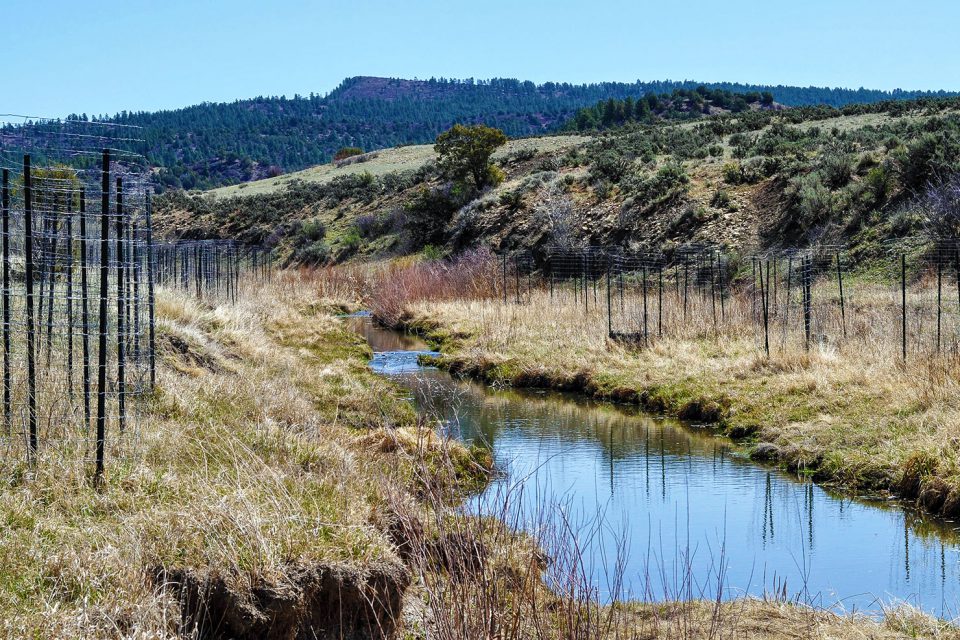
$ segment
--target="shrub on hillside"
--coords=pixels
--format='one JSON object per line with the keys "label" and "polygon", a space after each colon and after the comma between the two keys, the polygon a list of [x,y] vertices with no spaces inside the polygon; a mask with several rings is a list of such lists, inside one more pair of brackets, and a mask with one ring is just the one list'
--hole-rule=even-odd
{"label": "shrub on hillside", "polygon": [[652,175],[630,184],[629,189],[635,200],[639,202],[643,208],[647,209],[678,197],[688,190],[690,180],[682,165],[674,162],[670,162],[661,167]]}
{"label": "shrub on hillside", "polygon": [[613,194],[613,185],[607,180],[603,179],[593,184],[593,191],[599,203],[606,200]]}
{"label": "shrub on hillside", "polygon": [[299,249],[294,255],[293,263],[316,266],[325,264],[329,262],[331,256],[330,249],[327,243],[323,240],[311,243]]}
{"label": "shrub on hillside", "polygon": [[326,234],[326,228],[322,221],[317,218],[313,218],[302,222],[299,229],[299,236],[306,242],[313,242],[324,238]]}
{"label": "shrub on hillside", "polygon": [[329,248],[325,240],[326,229],[321,220],[314,218],[295,223],[290,232],[292,251],[289,262],[296,264],[318,265],[327,262],[330,256]]}
{"label": "shrub on hillside", "polygon": [[892,178],[891,173],[887,165],[878,165],[868,170],[864,179],[864,183],[871,200],[870,204],[873,206],[879,206],[887,197],[892,187]]}
{"label": "shrub on hillside", "polygon": [[831,151],[823,154],[819,163],[824,182],[827,186],[833,189],[838,189],[844,187],[850,180],[852,176],[852,159],[848,154]]}
{"label": "shrub on hillside", "polygon": [[332,207],[347,199],[354,199],[369,202],[376,196],[380,189],[377,179],[369,172],[365,171],[360,173],[339,176],[331,180],[326,186],[326,191],[328,206]]}
{"label": "shrub on hillside", "polygon": [[502,159],[501,164],[506,165],[513,165],[528,161],[532,159],[536,156],[536,150],[529,148],[519,149],[506,154]]}
{"label": "shrub on hillside", "polygon": [[505,172],[500,168],[492,164],[488,169],[485,187],[494,187],[502,183],[506,177]]}
{"label": "shrub on hillside", "polygon": [[524,192],[520,189],[513,189],[502,193],[499,198],[499,203],[507,208],[509,211],[514,212],[522,208]]}
{"label": "shrub on hillside", "polygon": [[758,157],[747,158],[741,165],[742,177],[743,182],[747,184],[755,184],[778,173],[783,168],[785,163],[781,158],[762,157]]}
{"label": "shrub on hillside", "polygon": [[411,201],[403,207],[406,213],[405,228],[412,250],[418,250],[428,244],[442,244],[444,230],[454,213],[470,199],[470,190],[463,184],[448,183],[439,187],[433,188],[422,186]]}
{"label": "shrub on hillside", "polygon": [[378,233],[380,228],[380,218],[378,215],[371,213],[367,213],[361,215],[356,218],[355,223],[356,228],[361,236],[365,238],[375,237]]}
{"label": "shrub on hillside", "polygon": [[416,181],[415,174],[411,172],[391,172],[383,175],[379,178],[384,193],[397,193],[405,190],[415,185]]}
{"label": "shrub on hillside", "polygon": [[711,198],[710,205],[716,208],[727,209],[732,209],[732,201],[729,192],[724,189],[717,189]]}
{"label": "shrub on hillside", "polygon": [[790,180],[786,192],[789,200],[788,211],[790,218],[786,221],[789,226],[782,231],[789,233],[804,233],[826,221],[834,212],[834,198],[829,188],[824,184],[822,175],[818,172],[813,172],[808,174],[798,176]]}
{"label": "shrub on hillside", "polygon": [[341,238],[340,243],[343,252],[349,253],[353,253],[361,247],[363,243],[363,240],[359,229],[355,226],[349,229],[345,235]]}
{"label": "shrub on hillside", "polygon": [[924,228],[927,234],[935,241],[947,241],[954,242],[960,239],[960,174],[954,174],[946,178],[940,178],[929,184],[919,201],[919,208],[923,216]]}
{"label": "shrub on hillside", "polygon": [[562,163],[561,159],[553,156],[549,156],[542,159],[536,169],[541,172],[556,172],[562,167]]}
{"label": "shrub on hillside", "polygon": [[935,133],[931,132],[924,133],[900,152],[899,157],[901,182],[909,190],[917,194],[925,189],[930,181],[960,171],[960,135],[951,130],[942,130]]}
{"label": "shrub on hillside", "polygon": [[592,182],[599,183],[604,181],[608,181],[615,184],[619,183],[632,170],[632,163],[621,154],[611,150],[598,154],[590,168],[590,178]]}
{"label": "shrub on hillside", "polygon": [[738,185],[745,181],[742,168],[740,162],[728,162],[722,166],[721,171],[724,182],[730,185]]}

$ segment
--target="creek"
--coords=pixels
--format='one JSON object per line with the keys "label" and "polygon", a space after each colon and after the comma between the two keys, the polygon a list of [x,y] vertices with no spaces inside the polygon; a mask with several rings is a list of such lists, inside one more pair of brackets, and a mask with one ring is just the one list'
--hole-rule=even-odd
{"label": "creek", "polygon": [[[375,351],[370,367],[406,388],[419,411],[439,420],[455,438],[491,447],[501,473],[477,499],[478,508],[494,512],[508,495],[522,525],[532,530],[550,524],[577,530],[588,576],[601,598],[653,600],[752,596],[784,592],[801,602],[842,611],[879,611],[882,605],[903,601],[950,619],[960,610],[960,525],[928,516],[886,499],[842,496],[804,479],[754,462],[739,454],[736,444],[715,432],[625,407],[560,393],[494,388],[419,365],[419,356],[430,351],[418,338],[377,327],[367,316],[347,320]],[[622,588],[611,588],[610,577],[622,568]]]}

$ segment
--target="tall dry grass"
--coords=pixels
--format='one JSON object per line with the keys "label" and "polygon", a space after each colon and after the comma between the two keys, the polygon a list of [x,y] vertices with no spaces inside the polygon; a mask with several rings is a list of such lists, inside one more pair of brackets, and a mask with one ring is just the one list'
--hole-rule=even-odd
{"label": "tall dry grass", "polygon": [[[711,592],[690,575],[665,594],[642,594],[639,601],[623,602],[617,557],[624,549],[607,549],[610,570],[598,576],[584,559],[595,551],[588,546],[602,520],[548,526],[519,520],[516,496],[505,493],[495,509],[451,508],[448,494],[426,493],[426,504],[392,499],[390,511],[396,531],[402,531],[400,548],[414,574],[412,607],[406,625],[412,637],[461,638],[828,638],[958,637],[956,629],[908,607],[890,609],[882,620],[837,614],[810,606],[783,590],[772,591],[763,599],[722,600],[722,575]],[[508,381],[569,379],[573,372],[584,373],[599,386],[641,389],[676,384],[692,387],[696,394],[723,393],[751,402],[746,414],[783,393],[800,395],[805,403],[836,393],[836,383],[863,389],[862,362],[849,362],[819,340],[808,353],[801,344],[785,344],[768,358],[760,352],[749,291],[725,299],[724,323],[705,316],[640,348],[608,340],[606,308],[590,299],[585,311],[582,297],[570,304],[558,304],[559,288],[534,290],[521,304],[503,303],[501,290],[489,285],[473,296],[462,284],[484,270],[468,270],[461,281],[447,276],[457,265],[400,264],[373,273],[360,299],[377,292],[396,296],[377,311],[380,318],[394,317],[441,337],[458,336],[447,342],[452,362],[489,364]],[[876,424],[868,431],[851,432],[849,441],[819,445],[845,447],[844,454],[874,438],[886,448],[890,441]],[[894,366],[883,392],[891,392],[910,377]],[[664,304],[665,321],[680,319],[682,312],[676,301]],[[771,396],[756,393],[775,379]],[[783,414],[783,407],[770,403],[770,415]],[[608,593],[601,597],[596,585],[606,584]],[[889,363],[880,358],[870,366],[887,367]],[[379,275],[389,276],[391,283],[375,282]],[[825,420],[822,427],[833,432],[831,423]],[[488,264],[487,274],[500,266]]]}
{"label": "tall dry grass", "polygon": [[464,253],[454,261],[423,261],[390,263],[374,271],[363,297],[369,308],[379,320],[389,325],[396,325],[413,302],[435,302],[465,299],[488,300],[498,298],[502,295],[502,280],[497,279],[498,267],[493,255],[487,250],[481,249]]}
{"label": "tall dry grass", "polygon": [[[270,607],[299,590],[311,575],[337,575],[345,592],[379,575],[402,588],[409,577],[386,530],[377,526],[375,516],[391,495],[416,496],[425,481],[439,485],[458,482],[457,478],[419,472],[430,468],[434,447],[414,448],[409,436],[425,429],[395,387],[367,369],[367,349],[326,307],[299,273],[283,273],[270,283],[248,288],[235,304],[160,289],[157,297],[158,384],[140,407],[138,439],[117,440],[115,419],[109,423],[106,474],[99,488],[91,482],[92,463],[84,439],[48,446],[42,438],[40,454],[28,471],[6,468],[0,498],[0,637],[154,638],[191,636],[201,624],[207,634],[251,637],[270,627]],[[228,625],[215,607],[199,615],[182,590],[185,583],[205,585],[244,613]],[[473,464],[466,449],[451,447],[461,475]],[[305,624],[293,608],[286,623]],[[391,616],[390,603],[370,603]],[[335,635],[340,627],[330,626],[316,631]]]}
{"label": "tall dry grass", "polygon": [[[198,620],[184,617],[185,600],[178,584],[185,574],[231,593],[250,624],[272,625],[263,597],[296,595],[306,567],[334,567],[346,584],[391,572],[407,586],[399,612],[370,594],[368,604],[394,618],[365,627],[363,637],[488,638],[783,637],[951,637],[952,629],[907,609],[892,612],[884,622],[842,617],[778,601],[702,602],[697,591],[676,591],[675,602],[606,605],[594,588],[597,578],[583,561],[591,527],[576,522],[523,537],[508,495],[502,511],[482,514],[459,506],[464,487],[475,483],[478,460],[461,446],[443,438],[413,412],[390,383],[371,374],[366,365],[367,352],[333,315],[346,304],[357,304],[376,290],[375,272],[391,273],[381,265],[344,272],[283,272],[264,285],[247,287],[235,305],[223,300],[196,300],[175,290],[158,292],[158,333],[161,356],[158,389],[143,408],[140,437],[124,456],[110,449],[105,483],[95,491],[89,480],[90,466],[82,451],[43,450],[30,476],[12,474],[0,496],[0,634],[9,637],[190,637]],[[461,293],[479,298],[466,321],[478,321],[504,349],[503,330],[524,338],[546,322],[555,323],[558,345],[566,330],[562,315],[538,313],[533,304],[505,306],[479,282],[480,267],[445,287],[450,266],[421,265],[425,287],[409,282],[394,289],[452,315],[464,311]],[[342,629],[328,622],[311,627],[307,617],[298,621],[306,637],[341,637]],[[206,634],[244,637],[207,611]],[[603,339],[585,345],[584,355],[610,348]],[[606,578],[616,594],[616,572]],[[413,302],[404,311],[418,313]]]}

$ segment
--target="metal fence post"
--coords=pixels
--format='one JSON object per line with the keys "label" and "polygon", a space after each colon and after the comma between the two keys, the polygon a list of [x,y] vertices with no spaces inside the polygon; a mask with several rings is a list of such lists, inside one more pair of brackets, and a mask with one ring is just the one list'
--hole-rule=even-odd
{"label": "metal fence post", "polygon": [[96,424],[96,464],[95,479],[98,483],[103,477],[106,428],[106,401],[107,387],[106,374],[107,370],[108,304],[109,257],[110,251],[109,242],[110,194],[110,150],[104,150],[102,160],[100,263],[98,341],[97,413]]}
{"label": "metal fence post", "polygon": [[28,404],[29,454],[32,463],[38,447],[36,399],[36,364],[35,360],[36,336],[34,289],[33,226],[33,196],[31,159],[29,155],[24,155],[24,222],[26,306],[27,340],[28,384]]}

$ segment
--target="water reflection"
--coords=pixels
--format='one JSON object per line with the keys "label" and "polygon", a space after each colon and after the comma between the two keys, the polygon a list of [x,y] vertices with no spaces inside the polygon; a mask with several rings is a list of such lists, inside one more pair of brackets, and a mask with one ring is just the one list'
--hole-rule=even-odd
{"label": "water reflection", "polygon": [[705,429],[695,429],[624,408],[553,393],[494,389],[455,379],[440,371],[417,367],[417,353],[382,353],[399,349],[427,350],[423,342],[370,326],[369,321],[354,321],[377,353],[372,366],[401,380],[420,410],[436,415],[461,439],[489,443],[500,467],[507,471],[479,500],[502,494],[514,483],[525,482],[519,505],[531,523],[542,517],[545,502],[587,518],[602,512],[604,525],[593,541],[592,569],[599,577],[607,567],[601,550],[626,545],[625,578],[629,596],[651,598],[676,598],[682,585],[685,593],[713,597],[721,584],[725,596],[759,595],[785,583],[788,591],[816,604],[852,610],[876,610],[879,601],[904,600],[944,616],[952,616],[960,602],[960,550],[957,525],[928,518],[883,501],[852,501],[736,456],[728,441]]}

